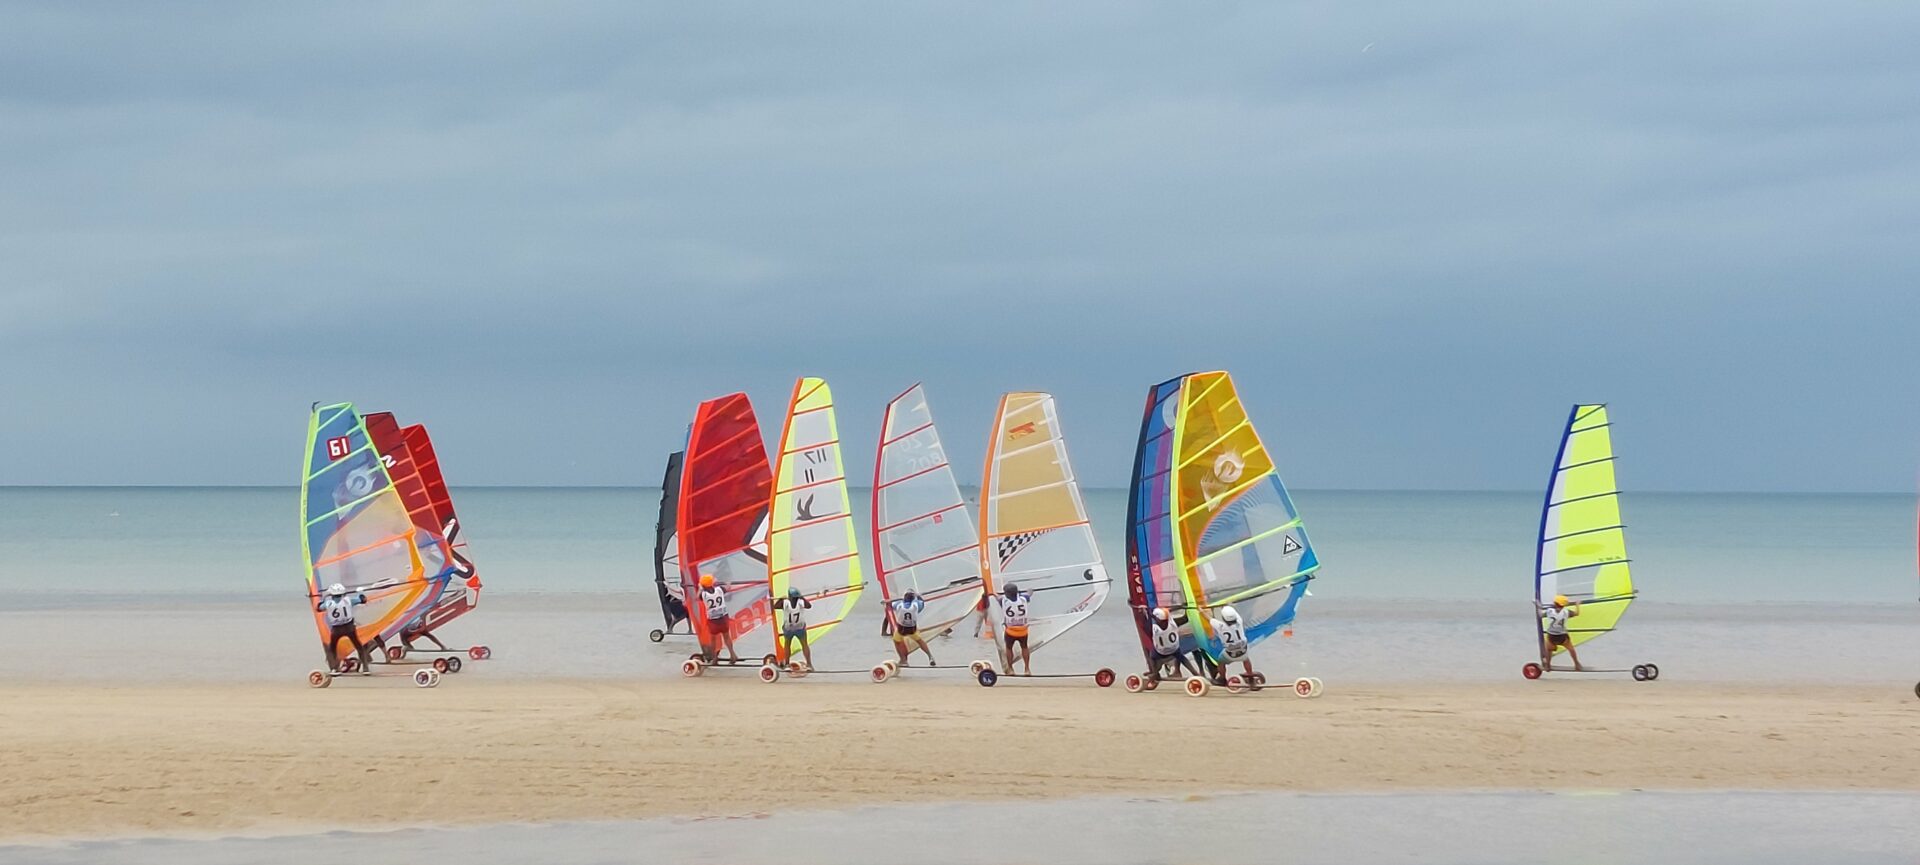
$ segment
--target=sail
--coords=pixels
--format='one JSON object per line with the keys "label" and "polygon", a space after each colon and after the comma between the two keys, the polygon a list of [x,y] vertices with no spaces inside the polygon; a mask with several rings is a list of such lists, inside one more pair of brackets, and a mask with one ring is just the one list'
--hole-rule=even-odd
{"label": "sail", "polygon": [[988,592],[1012,583],[1033,596],[1029,609],[1029,647],[1036,650],[1092,615],[1106,598],[1110,585],[1067,454],[1051,395],[1041,393],[1010,393],[1001,398],[981,484],[983,581]]}
{"label": "sail", "polygon": [[654,561],[655,581],[665,625],[669,630],[687,619],[684,591],[681,581],[676,525],[678,499],[684,451],[677,451],[669,455],[661,487],[662,492],[656,520],[656,539]]}
{"label": "sail", "polygon": [[864,586],[831,391],[824,379],[800,378],[793,389],[775,463],[768,538],[768,566],[773,597],[782,597],[795,588],[813,603],[807,619],[809,639],[817,640],[846,618]]}
{"label": "sail", "polygon": [[427,613],[407,625],[404,632],[408,636],[426,633],[476,608],[481,584],[471,562],[431,440],[423,425],[400,427],[391,412],[365,414],[364,421],[376,449],[384,456],[388,474],[416,526],[441,538],[449,561],[449,572],[443,575],[442,589]]}
{"label": "sail", "polygon": [[1240,615],[1249,644],[1265,639],[1293,621],[1298,604],[1319,566],[1317,556],[1271,457],[1247,415],[1228,372],[1218,371],[1186,375],[1180,391],[1174,423],[1173,546],[1190,597],[1199,610],[1192,630],[1209,654],[1219,659],[1221,647],[1212,632],[1211,617],[1221,606],[1232,605]]}
{"label": "sail", "polygon": [[[1127,541],[1128,593],[1143,652],[1151,664],[1155,658],[1148,616],[1153,609],[1164,607],[1173,615],[1192,614],[1181,569],[1174,557],[1172,508],[1173,437],[1184,376],[1150,387],[1136,451],[1128,504],[1129,522]],[[1180,651],[1187,652],[1196,648],[1191,633],[1184,635]]]}
{"label": "sail", "polygon": [[[746,394],[736,393],[701,403],[690,431],[682,465],[676,521],[684,597],[698,597],[700,575],[711,574],[728,595],[729,632],[736,638],[770,621],[766,546],[767,518],[773,478],[758,423]],[[703,643],[711,639],[704,614],[690,617],[695,631]]]}
{"label": "sail", "polygon": [[913,590],[923,601],[922,630],[933,635],[949,629],[973,612],[983,593],[979,537],[939,437],[921,384],[916,384],[886,404],[873,479],[871,533],[877,576],[883,595],[892,601]]}
{"label": "sail", "polygon": [[1574,646],[1614,629],[1636,594],[1632,583],[1620,513],[1607,409],[1606,405],[1574,405],[1567,423],[1543,505],[1536,561],[1536,604],[1547,607],[1558,594],[1580,603],[1579,615],[1568,621],[1568,631]]}
{"label": "sail", "polygon": [[[302,539],[310,601],[314,604],[330,585],[338,584],[369,599],[360,609],[355,628],[364,643],[393,637],[433,606],[453,571],[445,542],[409,511],[389,472],[389,465],[398,465],[406,453],[383,454],[376,446],[365,424],[349,403],[315,408],[311,414],[301,492]],[[313,620],[323,641],[330,630],[317,610]]]}

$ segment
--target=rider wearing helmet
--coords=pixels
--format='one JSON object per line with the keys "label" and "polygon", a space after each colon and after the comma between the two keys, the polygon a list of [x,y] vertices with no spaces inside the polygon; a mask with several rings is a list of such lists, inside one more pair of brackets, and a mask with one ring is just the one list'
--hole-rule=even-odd
{"label": "rider wearing helmet", "polygon": [[1002,652],[1004,665],[1010,674],[1015,654],[1015,645],[1019,647],[1019,656],[1023,661],[1026,674],[1031,675],[1031,650],[1028,643],[1029,607],[1032,595],[1020,591],[1015,583],[1008,583],[1003,588],[1002,594],[996,597],[1000,612],[1000,624],[1003,636]]}
{"label": "rider wearing helmet", "polygon": [[791,659],[792,641],[797,639],[800,644],[807,669],[813,666],[807,625],[805,621],[805,611],[811,608],[811,604],[798,587],[789,587],[785,597],[775,599],[772,604],[774,610],[782,614],[779,647],[782,655]]}
{"label": "rider wearing helmet", "polygon": [[1153,661],[1149,675],[1156,681],[1164,676],[1171,677],[1181,670],[1197,676],[1199,671],[1192,667],[1181,649],[1184,636],[1183,629],[1187,622],[1184,612],[1176,618],[1166,607],[1155,607],[1148,617],[1149,636],[1153,652]]}
{"label": "rider wearing helmet", "polygon": [[358,669],[362,675],[371,675],[370,653],[357,634],[356,618],[358,605],[366,603],[367,599],[364,593],[349,593],[342,584],[336,583],[329,587],[315,607],[316,612],[323,613],[329,632],[325,649],[329,670],[339,673],[338,643],[343,638],[348,640],[357,654],[359,663]]}
{"label": "rider wearing helmet", "polygon": [[[1221,643],[1221,658],[1227,665],[1239,660],[1243,665],[1243,672],[1250,680],[1254,673],[1249,654],[1250,647],[1246,634],[1245,624],[1237,611],[1230,605],[1222,605],[1217,611],[1211,623],[1215,636]],[[1221,676],[1220,672],[1216,671],[1216,677]]]}
{"label": "rider wearing helmet", "polygon": [[909,656],[912,650],[910,644],[917,644],[920,650],[926,654],[930,665],[938,665],[925,638],[920,631],[920,618],[925,608],[924,600],[915,591],[909,590],[902,597],[888,602],[887,609],[893,643],[901,665],[907,665]]}
{"label": "rider wearing helmet", "polygon": [[699,580],[700,589],[699,596],[707,623],[709,642],[702,648],[709,662],[717,660],[720,645],[724,644],[732,662],[737,663],[739,659],[730,630],[730,623],[726,590],[718,584],[712,574],[702,574]]}
{"label": "rider wearing helmet", "polygon": [[1551,670],[1551,659],[1554,652],[1564,649],[1572,659],[1576,673],[1582,669],[1568,629],[1568,618],[1580,615],[1579,604],[1570,602],[1566,595],[1556,595],[1551,607],[1541,610],[1543,641],[1541,648],[1541,656],[1544,668]]}

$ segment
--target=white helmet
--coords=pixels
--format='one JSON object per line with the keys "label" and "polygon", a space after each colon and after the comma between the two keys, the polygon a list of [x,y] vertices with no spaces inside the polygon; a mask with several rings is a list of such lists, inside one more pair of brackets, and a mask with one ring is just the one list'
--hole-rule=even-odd
{"label": "white helmet", "polygon": [[1221,619],[1225,622],[1231,624],[1240,622],[1240,616],[1231,605],[1221,607],[1220,613]]}
{"label": "white helmet", "polygon": [[346,594],[346,589],[342,584],[336,583],[329,587],[328,594],[334,596],[341,596]]}

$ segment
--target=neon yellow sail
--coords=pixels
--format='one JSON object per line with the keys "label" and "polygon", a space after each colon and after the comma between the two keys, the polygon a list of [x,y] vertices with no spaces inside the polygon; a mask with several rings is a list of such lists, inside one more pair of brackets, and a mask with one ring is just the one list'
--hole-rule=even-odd
{"label": "neon yellow sail", "polygon": [[776,456],[770,508],[769,557],[770,592],[773,598],[785,597],[790,588],[797,588],[813,605],[807,616],[809,640],[816,640],[844,620],[858,598],[865,581],[857,548],[831,391],[823,379],[802,377],[794,387]]}
{"label": "neon yellow sail", "polygon": [[1240,613],[1250,642],[1257,642],[1290,624],[1319,563],[1296,510],[1226,371],[1189,374],[1180,389],[1173,433],[1173,559],[1179,563],[1190,603],[1202,608],[1194,630],[1210,653],[1218,657],[1220,648],[1212,634],[1211,617],[1215,609],[1232,603]]}
{"label": "neon yellow sail", "polygon": [[1576,646],[1614,629],[1635,596],[1619,505],[1608,414],[1605,404],[1575,406],[1570,414],[1543,507],[1536,563],[1536,603],[1547,608],[1558,594],[1580,604],[1579,615],[1568,621],[1568,632]]}

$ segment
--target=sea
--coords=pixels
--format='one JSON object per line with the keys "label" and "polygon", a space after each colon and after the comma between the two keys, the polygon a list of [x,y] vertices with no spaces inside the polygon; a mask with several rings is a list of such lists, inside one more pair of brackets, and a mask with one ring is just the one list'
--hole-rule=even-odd
{"label": "sea", "polygon": [[[0,487],[0,678],[226,677],[248,679],[302,675],[319,657],[305,600],[296,490],[272,487]],[[1582,658],[1599,667],[1657,663],[1663,677],[1703,681],[1911,682],[1920,673],[1914,496],[1861,494],[1628,493],[1623,505],[1636,584],[1642,594],[1617,631],[1587,645]],[[1294,498],[1323,565],[1290,637],[1262,646],[1263,667],[1342,681],[1511,679],[1535,653],[1531,608],[1539,493],[1295,490]],[[662,622],[652,582],[658,488],[477,488],[453,490],[466,537],[487,589],[480,610],[448,627],[448,638],[494,649],[493,675],[673,676],[688,647],[682,638],[647,639]],[[1118,590],[1099,616],[1037,653],[1037,663],[1060,672],[1138,665],[1138,646]],[[863,599],[850,623],[820,643],[821,663],[863,668],[891,651],[880,634],[878,603]],[[1084,494],[1111,573],[1124,573],[1125,489],[1090,489]],[[150,640],[180,618],[205,616],[220,623],[208,645]],[[964,632],[933,646],[957,662],[985,654]]]}

